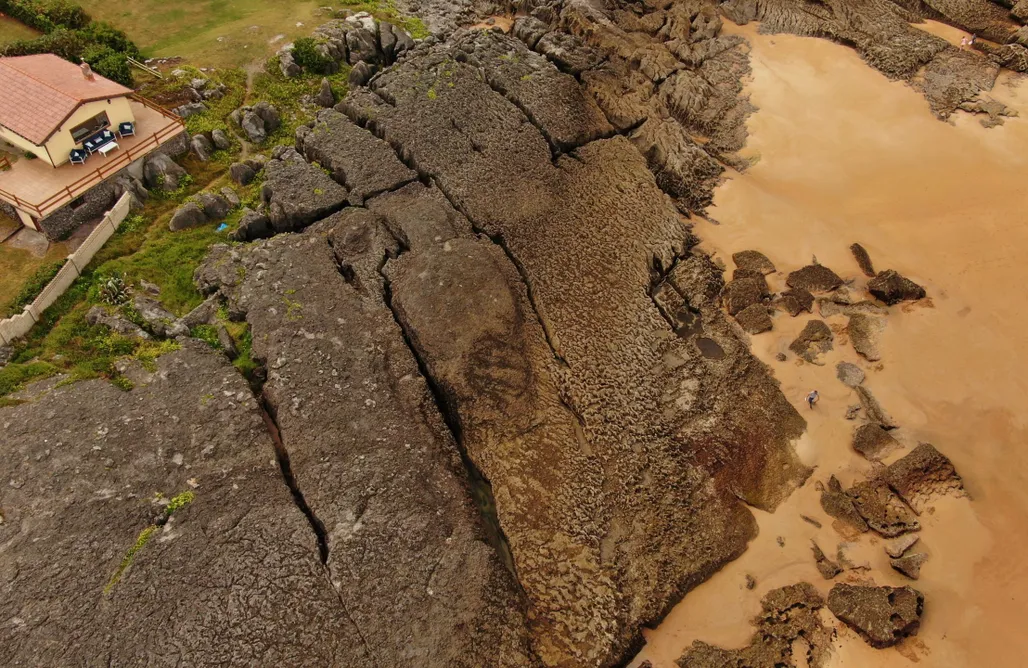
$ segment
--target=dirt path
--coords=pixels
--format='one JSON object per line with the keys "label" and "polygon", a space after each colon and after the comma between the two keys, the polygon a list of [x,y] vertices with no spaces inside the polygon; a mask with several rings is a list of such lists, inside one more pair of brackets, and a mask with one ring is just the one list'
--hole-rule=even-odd
{"label": "dirt path", "polygon": [[[696,638],[731,648],[746,644],[761,596],[772,588],[805,579],[827,592],[829,585],[817,575],[808,542],[813,537],[831,554],[843,539],[826,522],[821,530],[800,520],[801,513],[824,519],[813,484],[836,472],[845,485],[869,472],[869,464],[849,448],[852,424],[842,417],[854,394],[834,378],[838,360],[854,361],[868,372],[867,384],[902,426],[897,435],[906,446],[929,440],[953,460],[974,500],[940,500],[935,513],[922,516],[922,542],[931,556],[916,586],[926,594],[926,610],[920,635],[894,649],[876,651],[842,628],[832,665],[843,667],[928,665],[934,668],[1021,665],[1028,648],[1028,639],[1018,630],[1028,616],[1028,571],[1021,556],[1028,547],[1028,455],[1023,445],[1028,439],[1024,398],[1028,391],[1028,356],[1023,353],[1024,332],[1028,329],[1028,269],[1020,256],[1028,245],[1023,209],[1028,189],[1023,178],[1028,157],[1028,85],[1001,81],[992,96],[1021,111],[1021,117],[989,131],[968,115],[947,124],[934,120],[923,97],[905,84],[890,81],[867,66],[850,49],[817,39],[760,35],[751,27],[737,29],[753,42],[753,78],[748,88],[758,112],[750,119],[747,153],[758,160],[752,170],[720,187],[710,214],[722,224],[699,223],[696,229],[706,248],[731,264],[731,252],[752,248],[765,252],[780,269],[771,288],[780,287],[786,273],[816,258],[848,278],[860,274],[846,247],[857,240],[867,247],[878,269],[894,268],[926,286],[934,307],[891,308],[880,366],[859,359],[841,336],[825,367],[774,360],[809,318],[775,317],[775,331],[752,338],[755,353],[773,368],[788,398],[808,416],[809,428],[798,449],[817,468],[810,481],[773,515],[757,513],[762,532],[743,556],[687,596],[656,631],[647,633],[648,644],[633,665],[644,659],[668,668]],[[889,567],[880,542],[865,534],[851,549],[852,560],[871,562],[870,576],[879,584],[909,584]],[[802,406],[802,396],[815,387],[823,398],[816,412]],[[753,592],[743,587],[747,573],[759,581]]]}
{"label": "dirt path", "polygon": [[[262,70],[264,66],[264,61],[254,61],[247,65],[245,69],[246,73],[246,86],[243,101],[243,105],[249,104],[253,90],[254,82],[256,74]],[[246,138],[231,122],[228,126],[228,130],[235,140],[240,143],[241,148],[238,161],[245,161],[249,156],[253,146],[248,142]]]}

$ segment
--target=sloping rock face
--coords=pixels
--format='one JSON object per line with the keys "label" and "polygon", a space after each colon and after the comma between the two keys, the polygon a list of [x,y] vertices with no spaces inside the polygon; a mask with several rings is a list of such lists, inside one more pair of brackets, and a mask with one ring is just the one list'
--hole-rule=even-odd
{"label": "sloping rock face", "polygon": [[[126,393],[103,381],[89,381],[52,390],[34,402],[0,410],[0,476],[3,480],[0,567],[5,594],[0,599],[0,662],[4,665],[145,665],[159,657],[173,657],[187,665],[375,665],[319,559],[316,537],[279,473],[273,445],[249,387],[223,357],[196,343],[161,358],[149,382]],[[187,491],[194,498],[159,527],[153,521],[167,512],[168,501]]]}
{"label": "sloping rock face", "polygon": [[[682,592],[742,550],[753,529],[752,519],[732,494],[770,509],[810,472],[797,461],[788,442],[802,431],[803,421],[720,316],[710,319],[724,358],[708,360],[692,341],[676,336],[649,297],[655,266],[672,267],[694,241],[633,146],[623,138],[593,139],[595,132],[571,128],[548,108],[572,103],[588,110],[594,103],[571,84],[575,81],[510,39],[490,36],[488,48],[474,50],[474,68],[463,43],[418,50],[337,107],[391,145],[425,179],[433,182],[476,231],[492,240],[453,239],[425,247],[413,244],[383,269],[394,310],[468,457],[493,485],[498,516],[529,604],[528,616],[537,655],[548,665],[602,665],[619,660],[630,650],[641,624],[658,619]],[[519,60],[550,86],[500,86],[506,60]],[[373,284],[362,267],[375,266],[346,255],[342,268],[364,286]],[[710,292],[710,284],[682,272],[680,296]]]}
{"label": "sloping rock face", "polygon": [[891,647],[906,637],[917,634],[924,605],[924,595],[911,587],[896,588],[892,587],[858,586],[841,583],[834,585],[828,596],[828,607],[835,616],[859,632],[867,643],[876,648]]}

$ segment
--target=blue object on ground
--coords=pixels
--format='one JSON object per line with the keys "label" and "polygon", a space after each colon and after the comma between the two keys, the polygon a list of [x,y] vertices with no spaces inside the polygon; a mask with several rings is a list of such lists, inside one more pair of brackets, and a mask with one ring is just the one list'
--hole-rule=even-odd
{"label": "blue object on ground", "polygon": [[229,226],[225,223],[221,223],[216,229],[217,233],[225,230]]}

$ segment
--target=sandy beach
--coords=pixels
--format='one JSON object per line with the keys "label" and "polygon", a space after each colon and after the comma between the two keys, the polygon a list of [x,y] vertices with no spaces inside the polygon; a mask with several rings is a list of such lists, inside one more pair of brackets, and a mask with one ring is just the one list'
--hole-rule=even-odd
{"label": "sandy beach", "polygon": [[[949,124],[932,117],[926,99],[907,84],[890,80],[866,65],[853,50],[820,39],[758,34],[755,24],[741,28],[726,23],[725,30],[750,39],[753,74],[746,88],[758,110],[749,120],[750,137],[744,153],[754,164],[744,175],[734,173],[717,192],[708,220],[695,224],[704,247],[732,269],[732,252],[759,249],[775,263],[779,273],[768,277],[773,291],[784,287],[785,275],[816,258],[862,290],[866,283],[847,247],[857,241],[868,250],[877,270],[894,269],[925,286],[930,299],[889,309],[880,363],[868,363],[848,345],[843,315],[825,319],[836,333],[835,349],[823,357],[824,366],[775,359],[813,316],[775,313],[773,331],[752,337],[753,351],[772,368],[785,393],[808,420],[808,431],[797,447],[805,461],[816,469],[809,481],[772,514],[756,511],[761,531],[744,555],[686,596],[657,629],[646,632],[647,645],[631,666],[649,659],[655,666],[670,668],[695,639],[730,648],[747,644],[761,597],[770,589],[806,580],[825,592],[837,581],[916,586],[926,597],[920,634],[889,650],[875,650],[840,624],[831,666],[1021,667],[1028,652],[1028,638],[1021,632],[1028,615],[1028,570],[1022,557],[1028,545],[1027,356],[1022,350],[1028,323],[1028,266],[1020,256],[1028,246],[1025,169],[1028,164],[1028,85],[1003,72],[991,96],[1021,113],[998,128],[984,129],[976,117],[959,113]],[[820,507],[816,484],[835,473],[845,486],[870,474],[872,465],[849,447],[854,423],[843,418],[848,406],[857,403],[855,393],[834,377],[838,361],[854,362],[868,374],[866,384],[901,426],[894,433],[904,447],[886,461],[893,461],[919,442],[928,440],[953,461],[972,498],[936,500],[933,512],[922,514],[921,544],[930,557],[916,583],[890,569],[881,539],[868,532],[843,547],[852,561],[871,565],[870,571],[848,571],[831,582],[821,579],[811,555],[811,538],[834,559],[838,545],[847,542]],[[935,23],[918,26],[959,44],[961,32]],[[803,405],[803,395],[816,387],[822,400],[814,411]],[[801,513],[820,520],[820,530],[800,518]],[[744,587],[747,574],[757,579],[753,591]]]}

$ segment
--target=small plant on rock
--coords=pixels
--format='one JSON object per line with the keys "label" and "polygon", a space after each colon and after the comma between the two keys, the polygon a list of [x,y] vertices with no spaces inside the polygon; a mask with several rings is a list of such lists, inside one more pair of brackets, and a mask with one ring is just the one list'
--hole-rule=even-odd
{"label": "small plant on rock", "polygon": [[103,303],[115,306],[125,303],[128,299],[128,294],[126,285],[120,275],[114,275],[100,279],[98,286],[98,299]]}

